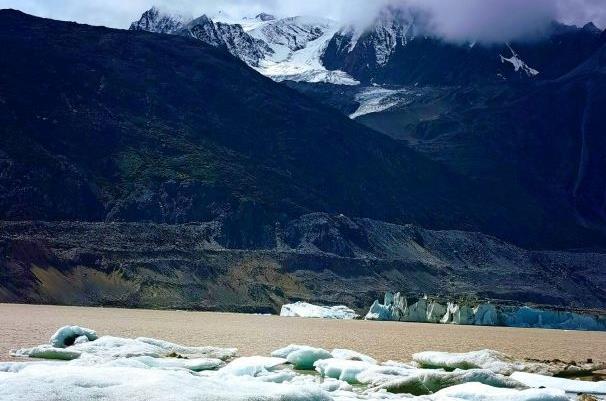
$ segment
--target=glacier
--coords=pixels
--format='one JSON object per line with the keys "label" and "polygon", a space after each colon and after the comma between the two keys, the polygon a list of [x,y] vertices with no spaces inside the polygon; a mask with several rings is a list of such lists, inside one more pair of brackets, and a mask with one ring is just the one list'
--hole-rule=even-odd
{"label": "glacier", "polygon": [[606,319],[605,315],[550,309],[527,306],[497,305],[490,302],[470,301],[448,301],[444,302],[424,296],[420,298],[408,298],[400,293],[394,293],[387,292],[382,303],[374,301],[364,319],[371,320],[399,321],[414,322],[471,325],[519,327],[526,328],[542,328],[576,330],[606,331]]}
{"label": "glacier", "polygon": [[321,306],[299,301],[291,304],[286,304],[281,307],[280,316],[314,318],[337,319],[355,319],[359,317],[353,310],[348,307],[343,305],[333,306]]}
{"label": "glacier", "polygon": [[[184,401],[204,400],[213,401],[342,401],[365,400],[460,401],[574,401],[578,393],[591,394],[599,399],[606,390],[606,382],[588,382],[552,377],[558,371],[543,363],[543,374],[537,374],[537,363],[517,360],[507,355],[489,350],[461,354],[430,351],[416,354],[410,362],[380,361],[354,350],[338,348],[331,351],[306,345],[292,344],[276,350],[269,356],[237,356],[235,349],[204,346],[185,346],[157,339],[141,337],[134,339],[109,336],[94,337],[94,331],[76,326],[66,326],[57,331],[49,343],[27,349],[52,349],[79,354],[73,361],[32,359],[26,351],[12,353],[21,357],[18,361],[0,362],[0,400],[29,401],[69,400],[82,401],[93,399],[155,401],[175,400]],[[86,332],[92,337],[80,343],[55,341],[63,336],[71,337]],[[318,373],[300,371],[302,365]]]}

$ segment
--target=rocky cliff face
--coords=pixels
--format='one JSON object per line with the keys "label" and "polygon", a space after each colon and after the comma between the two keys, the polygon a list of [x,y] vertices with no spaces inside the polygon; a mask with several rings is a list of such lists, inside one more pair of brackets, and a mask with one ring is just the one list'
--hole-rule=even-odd
{"label": "rocky cliff face", "polygon": [[190,36],[205,43],[219,48],[223,48],[233,55],[239,58],[251,66],[258,67],[261,60],[274,53],[273,51],[266,43],[261,40],[254,38],[244,31],[242,27],[236,24],[216,23],[211,20],[206,16],[202,16],[187,24],[185,27],[174,32],[176,34]]}
{"label": "rocky cliff face", "polygon": [[[463,296],[490,299],[497,303],[513,301],[581,308],[606,308],[605,256],[601,254],[527,251],[480,234],[454,231],[431,231],[412,226],[399,226],[366,219],[352,219],[339,215],[311,214],[275,227],[263,248],[234,245],[230,228],[221,222],[181,225],[168,225],[125,223],[0,223],[0,301],[65,304],[267,312],[278,313],[283,304],[300,300],[325,305],[347,305],[365,314],[373,301],[387,291],[397,288],[409,293],[441,294],[443,298],[457,299]],[[441,308],[435,307],[432,315],[438,322],[446,313],[446,303]]]}

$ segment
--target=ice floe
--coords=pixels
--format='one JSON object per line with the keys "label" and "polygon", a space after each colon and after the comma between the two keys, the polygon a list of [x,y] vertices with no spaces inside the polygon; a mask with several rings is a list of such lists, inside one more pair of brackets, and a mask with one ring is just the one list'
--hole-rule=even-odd
{"label": "ice floe", "polygon": [[[338,348],[329,352],[325,349],[293,344],[274,351],[271,356],[253,356],[237,357],[233,348],[191,347],[145,337],[133,339],[105,336],[92,339],[76,330],[62,331],[75,339],[55,343],[65,348],[48,344],[12,352],[17,356],[49,356],[52,360],[30,359],[0,363],[0,400],[21,401],[85,400],[186,401],[202,400],[209,401],[352,401],[356,400],[471,401],[555,401],[574,400],[579,391],[600,396],[606,392],[606,382],[590,383],[526,373],[544,370],[547,375],[560,368],[546,369],[549,364],[516,360],[504,354],[489,350],[466,353],[427,352],[415,354],[412,362],[387,361],[382,363],[367,355],[351,350]],[[87,340],[75,341],[83,335]],[[314,368],[317,372],[303,371]]]}
{"label": "ice floe", "polygon": [[157,369],[143,369],[128,367],[115,367],[93,366],[84,369],[79,366],[57,366],[51,369],[43,365],[33,364],[15,373],[8,373],[0,376],[0,400],[21,401],[38,401],[61,400],[79,401],[98,400],[169,401],[173,400],[242,401],[246,400],[273,401],[328,401],[332,398],[318,386],[305,386],[286,383],[276,383],[228,375],[198,376],[185,371]]}
{"label": "ice floe", "polygon": [[265,374],[276,368],[276,367],[287,363],[287,360],[283,358],[256,356],[250,357],[241,357],[232,361],[224,367],[220,369],[220,372],[227,374],[238,376],[257,376],[261,374]]}
{"label": "ice floe", "polygon": [[297,302],[295,303],[282,305],[280,316],[314,318],[337,319],[355,319],[359,316],[353,310],[344,305],[332,306],[321,306],[303,302]]}
{"label": "ice floe", "polygon": [[415,395],[431,394],[445,388],[464,383],[477,382],[500,388],[518,388],[523,387],[520,383],[506,376],[497,374],[489,370],[480,369],[464,370],[457,370],[450,372],[438,369],[404,369],[387,366],[377,366],[357,374],[357,379],[359,382],[370,386],[376,389],[384,389],[393,393],[407,393]]}
{"label": "ice floe", "polygon": [[341,380],[350,383],[358,383],[357,375],[373,366],[373,365],[366,362],[332,358],[330,359],[325,359],[317,361],[315,364],[316,371],[322,376]]}
{"label": "ice floe", "polygon": [[335,349],[331,351],[332,357],[338,359],[350,360],[357,361],[361,361],[366,362],[372,364],[377,364],[377,361],[373,358],[367,355],[352,350],[346,349]]}
{"label": "ice floe", "polygon": [[520,390],[501,388],[497,388],[487,385],[479,383],[466,383],[444,389],[435,394],[435,400],[445,400],[494,401],[565,401],[570,400],[563,391],[552,389],[534,389]]}
{"label": "ice floe", "polygon": [[11,351],[11,355],[18,357],[27,357],[47,359],[72,360],[79,358],[83,355],[94,356],[103,359],[126,357],[148,356],[157,358],[177,355],[190,358],[212,358],[224,360],[233,357],[238,351],[234,348],[200,347],[188,347],[164,341],[141,337],[134,339],[107,336],[103,336],[93,341],[83,342],[64,348],[58,348],[51,345],[43,345]]}
{"label": "ice floe", "polygon": [[60,348],[64,348],[71,345],[75,343],[79,343],[96,340],[98,338],[96,332],[93,330],[76,326],[65,326],[57,330],[58,331],[50,338],[50,343],[53,347]]}
{"label": "ice floe", "polygon": [[558,389],[563,390],[568,393],[582,393],[589,394],[606,395],[606,381],[597,382],[574,380],[563,378],[552,377],[530,373],[522,372],[514,372],[511,377],[515,380],[529,387],[542,388],[540,387]]}
{"label": "ice floe", "polygon": [[328,359],[333,357],[331,353],[321,348],[316,348],[308,346],[292,344],[288,346],[271,352],[272,357],[286,358],[287,362],[293,365],[296,369],[305,370],[313,370],[315,362],[322,359]]}

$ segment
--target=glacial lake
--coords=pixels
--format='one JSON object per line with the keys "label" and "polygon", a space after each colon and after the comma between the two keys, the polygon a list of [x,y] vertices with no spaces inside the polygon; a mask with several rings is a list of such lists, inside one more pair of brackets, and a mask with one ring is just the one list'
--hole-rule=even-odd
{"label": "glacial lake", "polygon": [[560,359],[567,361],[584,361],[590,357],[595,361],[606,361],[606,332],[593,332],[447,325],[389,322],[326,320],[209,312],[164,311],[82,307],[0,304],[0,360],[11,360],[8,350],[46,343],[57,328],[66,325],[78,325],[94,329],[101,335],[111,335],[125,337],[153,337],[192,346],[210,345],[221,347],[237,347],[240,355],[268,355],[271,351],[292,343],[309,345],[328,349],[349,348],[368,354],[380,360],[408,361],[413,353],[430,350],[454,352],[464,352],[487,348],[498,350],[519,358]]}

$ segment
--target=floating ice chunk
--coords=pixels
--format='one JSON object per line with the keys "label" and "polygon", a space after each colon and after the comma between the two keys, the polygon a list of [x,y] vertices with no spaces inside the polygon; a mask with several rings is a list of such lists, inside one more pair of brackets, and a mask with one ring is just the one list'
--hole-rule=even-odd
{"label": "floating ice chunk", "polygon": [[514,372],[511,377],[527,386],[539,388],[540,387],[559,389],[569,393],[582,393],[606,395],[606,381],[595,382],[574,380],[569,379],[552,377],[523,372]]}
{"label": "floating ice chunk", "polygon": [[14,357],[25,357],[58,360],[72,360],[80,357],[81,353],[73,349],[57,348],[50,345],[41,345],[36,347],[14,350],[10,351],[10,355]]}
{"label": "floating ice chunk", "polygon": [[416,366],[412,366],[412,364],[408,364],[396,361],[390,360],[383,363],[382,364],[383,366],[387,366],[398,367],[408,369],[414,369],[418,367]]}
{"label": "floating ice chunk", "polygon": [[93,330],[76,326],[65,326],[59,329],[58,329],[56,333],[51,337],[50,342],[51,345],[56,348],[64,348],[73,345],[78,337],[86,337],[89,341],[93,341],[98,338],[96,332]]}
{"label": "floating ice chunk", "polygon": [[78,337],[74,340],[74,344],[80,344],[85,343],[90,341],[90,339],[86,336],[83,335]]}
{"label": "floating ice chunk", "polygon": [[304,345],[291,344],[289,346],[276,350],[271,353],[271,357],[285,358],[298,369],[305,370],[314,369],[314,362],[321,359],[327,359],[332,357],[330,353],[324,349],[311,347]]}
{"label": "floating ice chunk", "polygon": [[86,368],[59,364],[51,370],[45,364],[32,364],[16,373],[1,373],[0,400],[23,401],[46,401],[50,399],[82,401],[95,399],[102,400],[134,400],[157,401],[175,400],[184,401],[204,400],[221,401],[285,401],[328,401],[332,398],[318,386],[302,386],[285,383],[278,384],[251,378],[220,375],[208,376],[195,375],[183,370],[145,369],[122,367],[91,366]]}
{"label": "floating ice chunk", "polygon": [[169,353],[175,353],[184,355],[214,358],[225,360],[234,357],[237,352],[237,348],[222,348],[206,346],[204,347],[195,347],[185,346],[158,339],[140,337],[135,340],[142,343],[153,345]]}
{"label": "floating ice chunk", "polygon": [[[33,364],[33,362],[7,362],[3,363],[0,363],[0,372],[5,373],[16,373],[25,368]],[[38,361],[34,363],[37,365],[41,365],[54,366],[67,363],[63,361],[58,361],[52,360],[54,361]]]}
{"label": "floating ice chunk", "polygon": [[476,369],[468,370],[458,370],[451,372],[447,372],[442,370],[428,369],[404,369],[396,367],[384,366],[378,366],[362,372],[357,376],[359,382],[370,386],[376,389],[384,389],[393,393],[407,393],[415,395],[419,395],[430,394],[447,387],[464,383],[477,382],[489,385],[494,387],[513,388],[523,387],[520,383],[505,376],[497,374],[489,370]]}
{"label": "floating ice chunk", "polygon": [[303,349],[307,348],[309,346],[303,345],[291,344],[287,346],[273,351],[271,354],[272,357],[283,358],[287,358],[290,353]]}
{"label": "floating ice chunk", "polygon": [[310,370],[314,368],[314,363],[319,360],[328,359],[332,357],[331,353],[321,348],[317,348],[307,347],[308,348],[303,348],[290,353],[287,357],[287,361],[293,365],[297,369],[306,370]]}
{"label": "floating ice chunk", "polygon": [[336,359],[352,360],[357,361],[361,361],[366,362],[372,364],[377,364],[377,361],[373,358],[367,355],[360,353],[356,351],[345,349],[334,349],[331,353],[332,357]]}
{"label": "floating ice chunk", "polygon": [[220,373],[237,376],[257,376],[268,372],[283,364],[287,363],[287,360],[283,358],[256,356],[251,357],[242,357],[235,359],[219,370]]}
{"label": "floating ice chunk", "polygon": [[533,389],[521,390],[502,388],[497,388],[479,383],[465,383],[443,389],[430,398],[437,401],[453,401],[500,401],[571,401],[562,390],[548,389]]}
{"label": "floating ice chunk", "polygon": [[357,376],[358,374],[374,365],[361,361],[357,361],[338,359],[331,358],[333,359],[324,359],[318,361],[314,364],[317,372],[318,371],[322,377],[328,377],[345,381],[349,383],[358,383]]}
{"label": "floating ice chunk", "polygon": [[48,359],[69,360],[78,358],[83,355],[94,356],[104,359],[126,358],[139,356],[166,357],[176,354],[190,358],[213,358],[225,360],[234,356],[238,350],[231,348],[201,347],[188,347],[164,341],[147,338],[132,339],[109,336],[102,336],[93,341],[75,343],[67,348],[59,348],[48,345],[44,345],[11,351],[11,355],[19,357],[28,357]]}
{"label": "floating ice chunk", "polygon": [[344,305],[332,306],[323,306],[315,305],[303,302],[295,302],[297,303],[283,305],[281,309],[280,316],[295,317],[317,318],[336,319],[346,319],[348,320],[357,318],[359,316],[353,310]]}
{"label": "floating ice chunk", "polygon": [[296,377],[296,373],[292,371],[282,370],[284,371],[270,372],[265,372],[255,377],[261,380],[267,382],[279,383],[290,382]]}
{"label": "floating ice chunk", "polygon": [[216,369],[224,365],[224,362],[219,359],[209,358],[183,359],[185,358],[155,358],[147,356],[140,356],[142,357],[129,358],[129,359],[143,364],[152,368],[177,369],[185,369],[198,372],[199,371]]}
{"label": "floating ice chunk", "polygon": [[332,378],[326,377],[321,377],[313,375],[303,374],[296,374],[290,382],[292,384],[302,385],[309,386],[319,385],[322,389],[329,392],[344,391],[353,391],[353,386],[348,383],[344,381]]}
{"label": "floating ice chunk", "polygon": [[500,352],[486,349],[486,350],[475,351],[466,353],[456,353],[438,352],[430,351],[413,354],[413,360],[418,363],[421,367],[430,368],[441,368],[453,370],[456,369],[486,369],[496,373],[508,375],[515,371],[525,370],[523,364],[514,360],[509,356]]}

